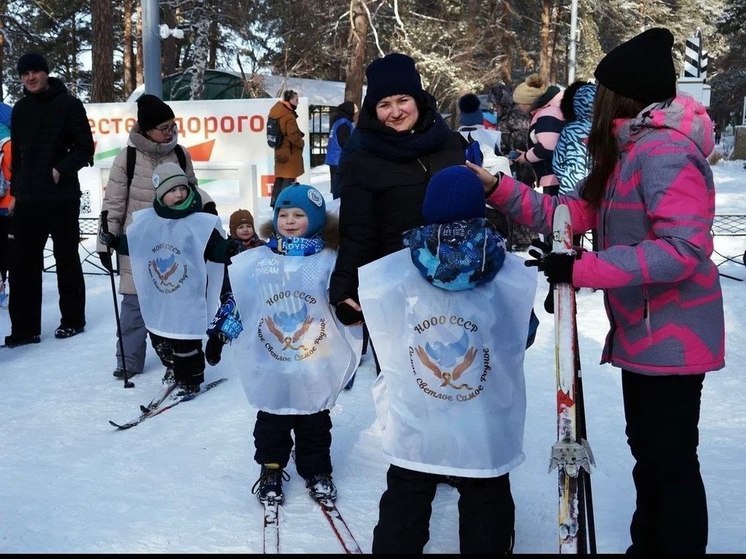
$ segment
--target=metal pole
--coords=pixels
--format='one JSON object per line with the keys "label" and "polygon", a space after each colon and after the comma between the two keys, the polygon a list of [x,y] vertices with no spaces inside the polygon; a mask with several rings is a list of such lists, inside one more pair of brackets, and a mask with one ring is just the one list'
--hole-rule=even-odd
{"label": "metal pole", "polygon": [[575,81],[576,59],[577,20],[578,2],[577,0],[572,0],[571,7],[570,32],[569,52],[568,59],[568,85]]}
{"label": "metal pole", "polygon": [[141,4],[142,8],[143,56],[145,92],[156,96],[162,99],[161,56],[161,41],[159,31],[160,21],[158,0],[142,0]]}

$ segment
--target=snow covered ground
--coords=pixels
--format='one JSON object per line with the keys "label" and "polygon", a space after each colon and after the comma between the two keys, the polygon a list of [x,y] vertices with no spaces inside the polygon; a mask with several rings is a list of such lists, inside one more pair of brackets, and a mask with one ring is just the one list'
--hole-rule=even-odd
{"label": "snow covered ground", "polygon": [[[144,374],[134,378],[136,388],[126,389],[112,376],[116,330],[110,277],[87,274],[87,324],[85,334],[64,341],[53,337],[59,318],[54,274],[44,274],[42,344],[0,350],[0,553],[260,553],[262,549],[262,508],[251,491],[260,467],[254,463],[252,433],[255,410],[247,405],[228,347],[219,366],[206,369],[207,381],[225,376],[230,380],[197,400],[177,407],[129,431],[115,432],[107,420],[127,421],[159,390],[162,368],[150,349]],[[700,456],[708,496],[710,520],[710,553],[746,553],[746,486],[741,469],[746,457],[746,384],[742,378],[746,345],[746,283],[722,277],[726,316],[726,369],[708,375],[703,393]],[[629,544],[628,527],[634,504],[630,454],[625,440],[619,371],[597,363],[607,326],[600,293],[582,289],[578,296],[578,321],[589,439],[597,464],[592,476],[598,552],[623,553]],[[536,341],[525,357],[528,403],[525,445],[526,461],[510,475],[517,511],[515,553],[555,553],[557,549],[557,472],[548,473],[549,453],[556,436],[552,317],[542,310],[547,284],[539,279],[535,310],[541,321]],[[333,412],[333,461],[339,508],[365,553],[369,553],[387,466],[381,452],[370,389],[376,373],[370,353],[359,368],[353,388],[342,393]],[[282,553],[340,553],[340,547],[291,463],[282,513]],[[443,485],[435,498],[427,553],[458,553],[456,491]],[[718,213],[746,214],[746,173],[742,161],[722,162],[713,167],[718,187]],[[746,238],[717,238],[716,247],[726,255],[743,254]],[[313,168],[310,181],[328,193],[328,168]],[[746,280],[746,267],[728,262],[720,267],[723,272]],[[9,332],[7,311],[0,311],[0,336]]]}

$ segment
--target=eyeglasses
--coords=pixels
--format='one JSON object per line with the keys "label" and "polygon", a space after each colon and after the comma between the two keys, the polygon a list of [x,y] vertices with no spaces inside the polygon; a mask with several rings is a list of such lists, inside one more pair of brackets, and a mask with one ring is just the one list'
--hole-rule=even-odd
{"label": "eyeglasses", "polygon": [[154,128],[157,131],[164,135],[172,133],[177,129],[177,126],[175,122],[169,125],[165,125]]}

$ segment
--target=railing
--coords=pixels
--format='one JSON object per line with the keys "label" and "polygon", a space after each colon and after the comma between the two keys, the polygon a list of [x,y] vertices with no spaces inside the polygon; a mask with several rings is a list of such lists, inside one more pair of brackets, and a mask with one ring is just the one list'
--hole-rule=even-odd
{"label": "railing", "polygon": [[[712,233],[715,238],[720,237],[746,237],[746,215],[742,214],[717,214],[714,219],[712,229]],[[718,267],[727,262],[732,262],[737,264],[746,266],[746,251],[742,251],[743,245],[735,249],[733,243],[729,243],[728,248],[729,253],[735,250],[739,251],[735,254],[729,255],[722,253],[727,249],[722,247],[718,250],[713,248],[713,253],[723,259],[717,265]],[[743,279],[720,272],[720,275],[732,279],[739,281],[743,281]]]}
{"label": "railing", "polygon": [[[79,244],[79,250],[84,274],[95,275],[108,275],[109,273],[102,265],[96,251],[96,241],[98,234],[98,217],[79,217],[79,224],[80,235]],[[44,272],[56,272],[56,265],[51,248],[45,248],[45,253],[44,257],[45,263]],[[113,258],[114,271],[117,272],[116,262],[116,258]],[[51,243],[51,239],[47,242]]]}

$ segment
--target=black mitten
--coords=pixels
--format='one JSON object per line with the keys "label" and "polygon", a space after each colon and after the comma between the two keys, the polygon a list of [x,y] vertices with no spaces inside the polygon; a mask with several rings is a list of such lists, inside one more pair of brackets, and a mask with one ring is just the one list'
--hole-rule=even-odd
{"label": "black mitten", "polygon": [[103,252],[99,252],[97,253],[102,265],[108,272],[113,273],[113,267],[111,255],[107,250]]}
{"label": "black mitten", "polygon": [[213,335],[208,337],[205,349],[205,357],[208,364],[215,367],[220,361],[224,342],[219,335]]}
{"label": "black mitten", "polygon": [[352,306],[344,302],[339,302],[335,308],[335,314],[341,323],[347,326],[362,322],[364,318],[362,311],[355,310]]}

